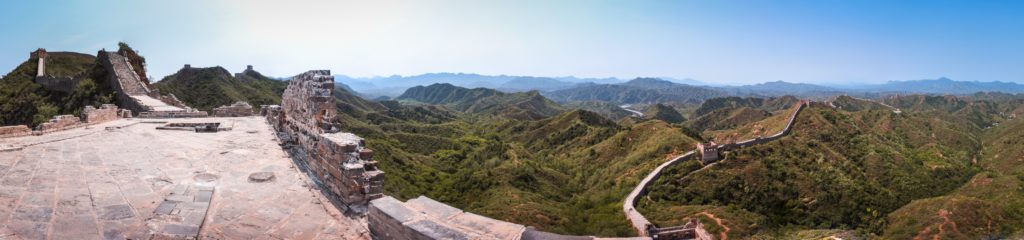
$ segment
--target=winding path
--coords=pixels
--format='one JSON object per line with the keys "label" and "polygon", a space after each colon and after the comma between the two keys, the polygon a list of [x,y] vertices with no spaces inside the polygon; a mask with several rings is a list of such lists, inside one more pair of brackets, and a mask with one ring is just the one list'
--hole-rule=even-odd
{"label": "winding path", "polygon": [[619,106],[620,108],[633,114],[634,117],[636,117],[640,118],[644,116],[644,112],[643,114],[642,112],[632,109],[629,108],[633,106],[630,104],[624,104],[626,105],[621,105]]}
{"label": "winding path", "polygon": [[[646,193],[649,186],[661,175],[663,170],[669,167],[677,164],[687,159],[696,153],[695,150],[684,153],[663,163],[657,167],[642,180],[627,196],[623,204],[623,210],[626,217],[630,222],[634,230],[636,230],[639,236],[649,236],[649,229],[656,227],[638,211],[635,206],[640,196]],[[719,147],[720,151],[727,150],[735,148],[755,145],[772,141],[788,134],[796,119],[799,113],[811,103],[806,100],[801,100],[796,107],[789,120],[785,128],[779,132],[766,138],[760,138],[747,140],[732,144],[727,144]]]}

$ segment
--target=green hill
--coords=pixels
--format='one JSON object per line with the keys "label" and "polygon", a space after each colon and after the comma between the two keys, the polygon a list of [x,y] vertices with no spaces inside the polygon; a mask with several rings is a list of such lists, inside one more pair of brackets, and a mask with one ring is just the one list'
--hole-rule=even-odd
{"label": "green hill", "polygon": [[78,115],[85,105],[97,106],[101,104],[114,102],[113,95],[106,81],[107,77],[105,71],[95,56],[70,52],[50,52],[46,62],[46,75],[57,77],[77,77],[81,79],[70,93],[48,89],[35,82],[37,67],[37,58],[27,60],[5,75],[0,80],[0,113],[0,125],[17,125],[21,124],[34,126],[49,120],[55,115],[66,114]]}
{"label": "green hill", "polygon": [[245,101],[254,106],[269,104],[279,104],[281,95],[287,86],[287,82],[271,79],[253,70],[249,69],[233,76],[225,69],[221,67],[197,68],[188,67],[181,69],[174,74],[167,76],[153,85],[164,94],[173,94],[189,106],[202,110],[209,111],[216,107],[231,104],[238,101]]}
{"label": "green hill", "polygon": [[[344,130],[353,132],[367,139],[367,145],[373,149],[382,169],[389,174],[384,191],[399,198],[411,198],[424,195],[478,214],[532,226],[547,231],[570,234],[610,236],[629,236],[634,233],[626,224],[621,212],[621,200],[644,175],[667,157],[692,146],[696,141],[685,136],[680,129],[661,121],[646,121],[626,128],[591,111],[573,110],[537,120],[522,120],[499,111],[488,111],[467,113],[453,110],[457,104],[468,99],[490,99],[512,94],[496,93],[464,94],[483,97],[468,98],[434,95],[424,92],[413,91],[405,98],[406,104],[395,101],[372,102],[360,99],[346,92],[337,91],[338,99],[344,99],[340,119]],[[432,96],[412,100],[410,96]],[[445,105],[425,104],[427,100]]]}
{"label": "green hill", "polygon": [[649,117],[652,119],[657,119],[669,123],[681,123],[687,120],[679,112],[670,106],[665,105],[658,103],[660,104],[655,104],[648,107],[647,111],[644,112],[644,115]]}
{"label": "green hill", "polygon": [[982,131],[965,120],[947,112],[906,112],[898,114],[887,111],[869,111],[847,112],[824,107],[811,107],[800,114],[791,135],[774,142],[737,150],[728,154],[720,164],[688,176],[682,176],[699,166],[683,164],[672,169],[655,184],[649,196],[652,201],[642,204],[642,211],[651,214],[653,222],[666,225],[680,222],[684,217],[701,215],[706,212],[726,219],[725,225],[739,231],[729,231],[730,237],[744,237],[787,229],[861,229],[876,234],[883,231],[888,221],[886,215],[915,200],[938,196],[950,192],[969,180],[978,169],[970,163],[980,153]]}
{"label": "green hill", "polygon": [[730,108],[748,107],[772,112],[789,108],[799,101],[796,97],[790,96],[781,96],[783,97],[759,98],[749,97],[745,98],[739,97],[724,97],[712,98],[704,101],[694,114],[698,116],[707,114],[719,109]]}
{"label": "green hill", "polygon": [[443,105],[462,112],[475,114],[496,115],[515,119],[536,120],[557,115],[563,111],[562,107],[542,96],[536,91],[513,93],[504,93],[492,89],[480,88],[470,89],[459,87],[449,84],[433,84],[428,86],[419,86],[411,88],[396,99],[401,100],[432,104]]}
{"label": "green hill", "polygon": [[710,98],[725,96],[724,92],[710,88],[680,84],[653,78],[638,78],[621,84],[581,84],[575,87],[546,93],[547,96],[559,102],[590,101],[601,101],[619,104],[657,103],[696,104]]}

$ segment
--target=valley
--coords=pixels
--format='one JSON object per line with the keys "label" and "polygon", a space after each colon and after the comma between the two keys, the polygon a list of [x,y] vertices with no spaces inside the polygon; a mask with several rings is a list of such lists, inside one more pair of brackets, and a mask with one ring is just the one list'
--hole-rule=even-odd
{"label": "valley", "polygon": [[[613,237],[647,236],[663,240],[694,233],[704,238],[731,239],[762,238],[965,238],[1021,236],[1021,190],[1022,172],[1014,167],[1024,154],[1014,147],[1023,122],[1017,116],[1024,113],[1024,95],[988,92],[959,95],[901,94],[776,95],[776,90],[740,96],[723,88],[706,88],[650,78],[639,78],[623,83],[592,84],[582,88],[515,91],[461,87],[447,82],[411,87],[393,98],[368,99],[345,84],[329,84],[330,92],[314,91],[317,108],[327,108],[332,118],[319,119],[332,131],[351,133],[364,140],[373,157],[372,166],[388,174],[381,191],[388,198],[410,206],[431,200],[473,214],[531,227],[523,233]],[[123,96],[106,81],[141,75],[126,73],[111,75],[91,55],[51,52],[46,72],[80,77],[71,90],[47,85],[31,75],[35,70],[32,59],[5,76],[0,85],[34,90],[5,93],[3,109],[25,109],[2,120],[33,126],[58,114],[76,114],[74,107],[96,103],[117,103]],[[235,75],[220,67],[186,67],[152,84],[135,79],[146,91],[171,96],[157,100],[208,111],[237,102],[266,107],[287,103],[282,96],[293,80],[265,76],[250,67]],[[316,80],[328,76],[313,71]]]}

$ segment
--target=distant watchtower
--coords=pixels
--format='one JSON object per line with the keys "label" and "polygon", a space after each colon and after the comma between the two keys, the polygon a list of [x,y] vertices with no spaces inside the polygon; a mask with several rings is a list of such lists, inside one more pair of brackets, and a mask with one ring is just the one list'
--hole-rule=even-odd
{"label": "distant watchtower", "polygon": [[697,146],[698,150],[701,154],[701,162],[705,164],[711,163],[716,161],[720,159],[718,147],[714,142],[710,142],[706,143],[698,143]]}
{"label": "distant watchtower", "polygon": [[48,55],[47,51],[43,48],[38,48],[37,50],[31,53],[30,52],[30,57],[33,58],[37,59],[38,63],[37,68],[37,72],[36,76],[38,77],[42,77],[46,75],[45,66],[45,60],[48,56]]}
{"label": "distant watchtower", "polygon": [[251,65],[247,65],[246,70],[247,71],[253,71],[253,66]]}

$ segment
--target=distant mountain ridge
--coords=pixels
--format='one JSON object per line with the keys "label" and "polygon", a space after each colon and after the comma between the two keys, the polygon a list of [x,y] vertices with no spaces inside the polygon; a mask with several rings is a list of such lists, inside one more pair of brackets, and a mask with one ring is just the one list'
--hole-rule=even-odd
{"label": "distant mountain ridge", "polygon": [[469,89],[445,83],[438,83],[427,86],[417,86],[409,89],[396,99],[401,100],[409,100],[424,103],[448,106],[456,110],[468,113],[486,113],[518,119],[535,120],[553,116],[562,113],[563,109],[557,104],[541,95],[536,91],[513,93],[506,93],[486,88],[479,88]]}
{"label": "distant mountain ridge", "polygon": [[589,101],[602,101],[625,104],[646,103],[689,103],[696,104],[710,98],[726,96],[727,93],[710,87],[687,85],[654,78],[637,78],[621,84],[581,84],[573,88],[544,93],[548,97],[560,102]]}
{"label": "distant mountain ridge", "polygon": [[501,90],[508,92],[519,92],[535,90],[544,91],[550,91],[567,88],[582,83],[594,83],[603,84],[624,82],[624,80],[613,78],[579,78],[571,76],[563,77],[545,77],[498,75],[486,75],[467,73],[443,73],[432,73],[410,76],[404,76],[396,75],[384,77],[352,77],[344,75],[335,75],[336,82],[340,82],[352,87],[356,91],[372,96],[385,96],[394,97],[402,94],[406,89],[417,86],[438,83],[446,83],[465,88],[477,88],[481,87]]}

